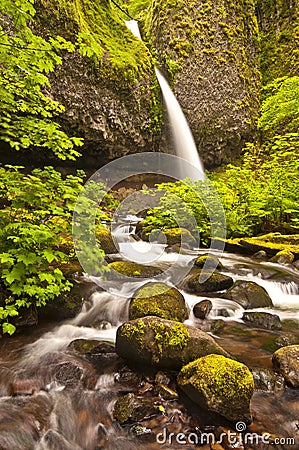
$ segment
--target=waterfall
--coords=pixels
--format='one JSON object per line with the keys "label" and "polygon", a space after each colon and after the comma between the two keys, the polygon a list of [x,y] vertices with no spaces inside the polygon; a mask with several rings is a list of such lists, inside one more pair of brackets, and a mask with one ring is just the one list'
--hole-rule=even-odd
{"label": "waterfall", "polygon": [[[181,174],[181,178],[189,177],[194,180],[205,180],[205,175],[203,165],[200,159],[193,136],[185,116],[178,102],[169,85],[164,77],[156,67],[155,69],[157,78],[160,86],[167,111],[170,126],[174,140],[175,151],[177,156],[187,161],[194,168],[194,172],[189,165],[187,170],[186,167],[182,168]],[[137,38],[141,39],[138,23],[136,20],[125,21],[126,25]]]}

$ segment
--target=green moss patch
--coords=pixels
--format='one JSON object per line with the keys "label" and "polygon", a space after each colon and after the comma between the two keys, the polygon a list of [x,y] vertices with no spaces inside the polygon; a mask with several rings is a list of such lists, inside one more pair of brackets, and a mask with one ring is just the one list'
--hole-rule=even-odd
{"label": "green moss patch", "polygon": [[112,269],[120,275],[123,275],[128,277],[145,278],[151,278],[160,275],[163,271],[160,269],[155,267],[144,265],[139,264],[131,262],[122,262],[116,261],[118,262],[113,262],[109,264],[110,269]]}
{"label": "green moss patch", "polygon": [[192,400],[198,402],[201,406],[205,405],[209,409],[218,413],[230,420],[239,420],[250,421],[250,415],[249,406],[254,387],[254,382],[252,374],[245,365],[220,355],[211,354],[198,359],[183,367],[178,377],[178,383]]}
{"label": "green moss patch", "polygon": [[157,316],[166,319],[182,322],[188,318],[188,312],[183,295],[175,288],[173,288],[163,283],[150,283],[137,291],[131,301],[129,308],[129,316],[130,320],[146,316]]}

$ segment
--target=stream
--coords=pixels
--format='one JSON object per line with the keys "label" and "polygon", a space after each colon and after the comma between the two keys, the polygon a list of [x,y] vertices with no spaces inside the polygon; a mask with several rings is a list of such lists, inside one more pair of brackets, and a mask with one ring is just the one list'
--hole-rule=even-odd
{"label": "stream", "polygon": [[[166,425],[177,433],[189,427],[215,433],[218,428],[230,429],[231,425],[224,419],[208,413],[183,397],[165,403],[166,407],[161,415],[142,422],[142,426],[151,431],[135,435],[130,425],[121,426],[113,417],[113,406],[117,398],[129,392],[133,392],[152,383],[155,371],[144,368],[129,368],[113,351],[117,327],[128,319],[128,308],[129,300],[135,290],[146,281],[139,281],[109,285],[109,293],[101,288],[103,281],[94,277],[88,280],[100,286],[84,304],[82,310],[75,318],[59,323],[47,323],[24,331],[10,338],[4,337],[0,340],[0,450],[61,450],[132,449],[197,448],[193,443],[182,445],[176,442],[157,441],[157,437]],[[293,265],[280,265],[234,254],[225,253],[219,256],[223,267],[222,272],[236,280],[254,281],[265,288],[273,301],[273,308],[261,309],[278,315],[282,321],[282,331],[271,331],[247,326],[242,322],[243,307],[231,300],[225,300],[216,294],[210,297],[213,307],[205,322],[194,317],[192,310],[194,304],[208,296],[192,295],[182,291],[190,310],[190,317],[185,323],[199,327],[211,333],[220,345],[235,357],[263,375],[267,369],[271,368],[272,344],[278,337],[287,339],[290,335],[298,338],[299,306],[299,272]],[[284,438],[286,443],[280,447],[260,442],[255,444],[223,447],[228,448],[262,449],[267,448],[299,448],[299,390],[281,387],[279,380],[274,388],[257,389],[252,399],[251,410],[254,419],[248,430],[259,433],[267,432]],[[165,252],[165,245],[134,242],[134,250],[154,265],[166,266],[175,262],[185,267],[206,250],[194,249],[183,255]],[[84,358],[68,346],[76,339],[97,340],[106,347],[106,351],[100,351],[91,358]],[[131,259],[133,225],[124,224],[114,232],[118,237],[122,258],[129,254]],[[286,441],[289,436],[297,439],[290,447]],[[210,323],[220,323],[221,327],[211,330]],[[207,449],[218,447],[202,446]]]}

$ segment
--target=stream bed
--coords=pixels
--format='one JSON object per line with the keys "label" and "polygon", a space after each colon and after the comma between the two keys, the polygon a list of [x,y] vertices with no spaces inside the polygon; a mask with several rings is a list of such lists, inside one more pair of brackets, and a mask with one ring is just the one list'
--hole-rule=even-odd
{"label": "stream bed", "polygon": [[[165,399],[155,390],[156,376],[169,377],[169,386],[175,388],[175,374],[157,374],[158,370],[131,366],[118,357],[113,346],[118,326],[128,319],[129,300],[136,288],[146,282],[140,281],[112,285],[107,293],[101,286],[102,280],[88,279],[99,286],[75,318],[62,322],[41,324],[35,328],[28,329],[12,337],[3,337],[0,341],[0,450],[51,450],[142,449],[146,450],[187,448],[220,449],[299,449],[299,390],[286,387],[281,377],[273,373],[271,360],[273,352],[280,346],[299,342],[299,272],[293,265],[280,265],[233,254],[223,253],[220,258],[224,273],[236,280],[253,281],[266,289],[272,300],[274,306],[262,310],[278,315],[282,322],[282,331],[268,330],[245,325],[242,319],[244,309],[234,301],[223,299],[219,293],[207,298],[212,301],[212,309],[205,320],[196,319],[192,311],[194,304],[208,297],[182,291],[191,313],[186,323],[198,327],[210,333],[224,349],[252,370],[257,384],[251,403],[252,424],[246,428],[238,430],[224,418],[202,410],[181,393],[178,399]],[[138,421],[121,425],[113,418],[113,409],[116,399],[131,392],[140,395],[159,406],[160,413]],[[85,355],[79,354],[71,343],[79,339],[96,340],[101,344],[95,353]],[[172,264],[177,257],[175,253],[160,252],[161,248],[153,248],[160,255],[157,265]],[[205,250],[192,250],[179,261],[184,267]],[[194,430],[193,439],[176,439],[179,433],[189,433]],[[135,243],[144,253],[148,252],[147,243]],[[125,252],[126,239],[121,249],[121,253]],[[201,436],[201,440],[196,441],[195,436]],[[271,435],[272,440],[262,439]],[[273,442],[275,435],[279,441]]]}

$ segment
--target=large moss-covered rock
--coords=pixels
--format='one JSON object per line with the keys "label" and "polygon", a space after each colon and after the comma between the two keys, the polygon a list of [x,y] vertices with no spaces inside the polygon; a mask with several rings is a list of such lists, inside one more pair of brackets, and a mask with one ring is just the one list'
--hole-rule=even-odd
{"label": "large moss-covered rock", "polygon": [[272,361],[274,366],[283,376],[288,384],[289,384],[293,387],[298,388],[299,386],[299,345],[290,345],[292,346],[283,347],[279,349],[273,354]]}
{"label": "large moss-covered rock", "polygon": [[230,288],[234,283],[232,278],[219,272],[215,271],[210,273],[205,271],[198,270],[187,278],[184,283],[184,288],[188,291],[193,293],[216,292],[224,290]]}
{"label": "large moss-covered rock", "polygon": [[263,307],[268,307],[273,306],[272,300],[265,289],[254,282],[239,280],[234,283],[234,285],[221,297],[232,300],[240,304],[243,308],[247,309]]}
{"label": "large moss-covered rock", "polygon": [[178,369],[183,365],[195,359],[208,354],[213,353],[229,356],[208,334],[194,327],[184,325],[178,322],[166,320],[151,316],[150,316],[126,322],[119,327],[117,331],[116,344],[116,350],[117,354],[126,360],[140,364],[151,365],[161,368]]}
{"label": "large moss-covered rock", "polygon": [[98,241],[101,248],[105,253],[106,254],[112,254],[117,253],[119,249],[117,245],[115,243],[113,239],[113,237],[110,231],[102,228],[97,228],[96,232],[97,240]]}
{"label": "large moss-covered rock", "polygon": [[194,135],[197,146],[206,166],[210,167],[230,160],[240,152],[245,142],[251,139],[254,133],[259,106],[259,78],[258,31],[253,0],[246,0],[242,2],[224,2],[220,0],[210,0],[202,2],[178,0],[174,2],[169,0],[163,1],[154,0],[147,16],[146,26],[151,47],[155,48],[161,65],[165,68],[179,102],[186,116]]}
{"label": "large moss-covered rock", "polygon": [[250,412],[250,401],[253,393],[254,385],[253,376],[247,367],[243,364],[220,355],[215,355],[211,354],[196,360],[183,367],[178,377],[178,382],[180,386],[189,397],[201,406],[207,407],[210,410],[218,413],[232,421],[243,421],[247,423],[251,421]]}
{"label": "large moss-covered rock", "polygon": [[188,319],[188,310],[183,295],[175,288],[162,283],[149,283],[136,291],[130,302],[129,309],[129,319],[135,319],[146,316],[157,316],[165,319],[179,321],[181,322]]}
{"label": "large moss-covered rock", "polygon": [[194,246],[196,245],[196,241],[195,239],[190,232],[190,231],[184,228],[170,228],[172,229],[167,229],[163,230],[163,234],[165,235],[167,244],[172,245],[179,244],[183,246],[186,245]]}
{"label": "large moss-covered rock", "polygon": [[238,240],[239,244],[249,250],[253,252],[263,250],[270,256],[275,256],[279,252],[290,252],[299,257],[299,235],[283,235],[278,232],[276,233],[271,233],[257,237],[249,238],[245,238]]}
{"label": "large moss-covered rock", "polygon": [[109,264],[108,266],[116,272],[112,272],[114,273],[108,272],[110,278],[114,276],[114,275],[118,276],[123,276],[141,278],[151,278],[156,276],[162,273],[162,270],[156,267],[145,265],[127,261],[117,261]]}
{"label": "large moss-covered rock", "polygon": [[[64,105],[65,111],[58,119],[64,130],[84,138],[84,145],[81,149],[83,155],[78,164],[93,170],[109,160],[131,153],[158,149],[158,143],[161,139],[160,127],[161,119],[161,104],[158,100],[159,90],[154,70],[153,60],[144,43],[133,36],[126,26],[118,10],[111,1],[105,0],[98,2],[87,0],[82,3],[75,0],[39,0],[34,3],[37,12],[32,26],[35,32],[46,38],[60,35],[74,43],[78,43],[76,51],[72,53],[62,52],[62,62],[50,76],[49,95]],[[50,155],[46,154],[47,162]]]}
{"label": "large moss-covered rock", "polygon": [[199,255],[196,259],[194,263],[195,266],[201,269],[205,268],[206,270],[211,269],[219,269],[224,268],[222,264],[216,256],[209,254],[202,254],[204,255]]}

